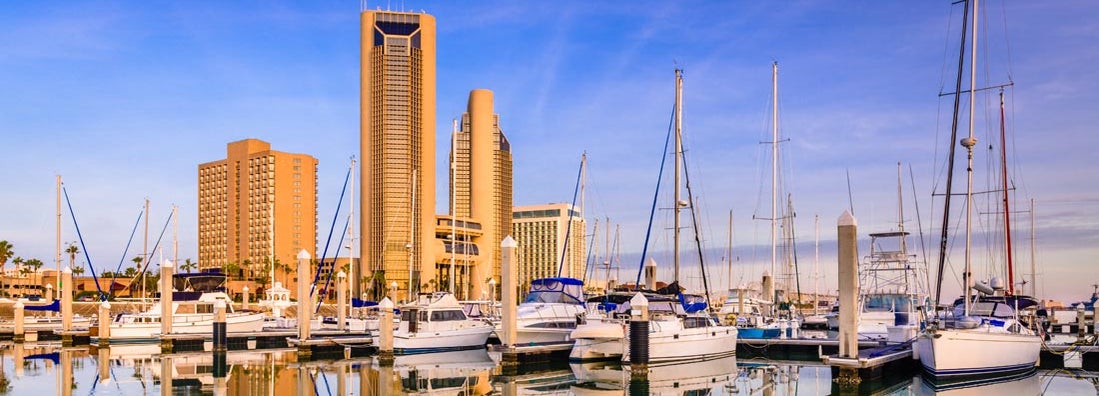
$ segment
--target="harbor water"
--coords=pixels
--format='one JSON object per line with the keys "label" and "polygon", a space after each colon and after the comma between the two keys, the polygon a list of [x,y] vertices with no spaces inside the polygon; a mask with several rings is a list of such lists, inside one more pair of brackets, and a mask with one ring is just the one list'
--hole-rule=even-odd
{"label": "harbor water", "polygon": [[830,368],[815,362],[725,358],[706,361],[650,366],[646,380],[631,379],[631,369],[615,363],[556,364],[537,367],[501,368],[498,357],[484,350],[476,350],[404,356],[398,356],[392,366],[379,364],[375,358],[299,361],[294,350],[232,351],[217,356],[212,351],[161,355],[158,345],[125,345],[106,348],[84,347],[61,348],[57,343],[1,344],[0,394],[23,395],[204,395],[615,395],[829,395],[852,394],[894,395],[1099,395],[1099,374],[1075,369],[1037,371],[1030,375],[996,381],[959,384],[936,384],[912,373],[844,387],[832,381]]}

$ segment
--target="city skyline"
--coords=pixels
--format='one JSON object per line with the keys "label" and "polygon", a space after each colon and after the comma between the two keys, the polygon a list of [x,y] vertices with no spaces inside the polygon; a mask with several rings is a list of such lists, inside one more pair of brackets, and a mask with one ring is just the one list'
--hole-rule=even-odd
{"label": "city skyline", "polygon": [[[672,100],[672,68],[685,68],[684,131],[693,178],[703,199],[704,239],[710,250],[724,246],[726,213],[735,210],[737,255],[754,264],[744,270],[757,274],[765,267],[761,254],[751,258],[750,247],[766,244],[765,225],[750,220],[764,200],[760,141],[767,140],[770,62],[780,62],[780,105],[790,185],[799,215],[797,226],[801,241],[811,240],[814,214],[820,216],[822,241],[834,241],[834,223],[839,213],[853,205],[863,234],[888,229],[894,221],[896,161],[912,164],[916,185],[921,219],[928,235],[943,200],[931,200],[932,183],[942,184],[941,163],[949,126],[938,93],[952,89],[958,9],[944,3],[894,4],[682,4],[640,3],[627,7],[571,2],[544,4],[454,2],[403,5],[435,15],[439,26],[435,174],[445,174],[450,121],[461,116],[469,89],[492,89],[515,151],[515,205],[570,201],[579,154],[589,152],[587,215],[623,224],[623,252],[639,252]],[[96,268],[113,270],[145,197],[152,199],[151,229],[158,231],[172,204],[180,205],[180,258],[197,258],[194,165],[222,155],[225,143],[254,136],[286,151],[311,154],[318,159],[318,225],[323,230],[331,220],[348,157],[358,154],[358,4],[318,5],[198,4],[160,6],[124,3],[64,5],[20,4],[0,11],[10,46],[0,52],[0,79],[8,88],[0,126],[10,148],[0,161],[8,187],[0,201],[0,238],[13,242],[17,256],[40,258],[53,268],[53,175],[62,174]],[[1097,6],[1084,2],[1045,4],[991,2],[988,37],[1010,35],[1011,53],[991,51],[989,83],[1015,79],[1009,117],[1018,160],[1012,164],[1019,200],[1037,199],[1039,265],[1046,297],[1075,301],[1090,293],[1087,258],[1097,256],[1099,187],[1094,184],[1096,136],[1087,129],[1095,120],[1098,51],[1092,44]],[[447,213],[446,193],[436,193],[434,213]],[[63,240],[76,240],[66,208]],[[1028,243],[1026,215],[1021,215],[1018,242]],[[910,228],[916,219],[910,197],[905,199]],[[446,178],[436,178],[436,191],[446,192]],[[845,176],[851,174],[851,200]]]}

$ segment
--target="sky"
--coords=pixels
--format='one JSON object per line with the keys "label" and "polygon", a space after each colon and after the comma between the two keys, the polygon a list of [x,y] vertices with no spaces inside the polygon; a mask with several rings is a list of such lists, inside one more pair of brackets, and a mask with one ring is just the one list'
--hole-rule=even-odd
{"label": "sky", "polygon": [[[821,290],[835,289],[835,221],[844,210],[854,209],[861,235],[897,228],[897,162],[903,163],[905,223],[921,256],[935,256],[941,218],[953,99],[940,93],[954,91],[961,8],[948,2],[592,2],[393,1],[364,3],[370,9],[426,11],[437,18],[437,174],[446,175],[450,122],[463,113],[470,89],[494,90],[496,110],[514,151],[515,205],[571,201],[581,153],[588,157],[584,204],[590,225],[597,217],[621,226],[622,272],[633,272],[639,260],[674,98],[674,68],[684,69],[683,137],[707,262],[714,277],[728,279],[721,252],[726,248],[729,210],[734,215],[734,284],[756,280],[769,266],[769,221],[770,199],[770,136],[772,63],[778,61],[782,191],[793,200],[800,267],[814,264],[814,218],[819,217]],[[351,156],[358,156],[359,2],[19,3],[0,8],[0,135],[4,144],[0,161],[0,238],[13,243],[17,255],[54,264],[55,176],[61,173],[92,262],[98,270],[116,267],[146,197],[151,201],[150,237],[154,242],[174,203],[179,206],[179,257],[196,258],[197,164],[224,158],[226,142],[249,138],[265,139],[278,151],[308,153],[319,159],[319,237],[322,249]],[[1084,299],[1099,280],[1091,261],[1099,256],[1099,136],[1090,127],[1099,123],[1099,46],[1099,6],[1085,0],[1050,3],[987,1],[980,18],[977,88],[1014,82],[1005,94],[1013,213],[1034,203],[1039,296],[1069,301]],[[998,190],[998,137],[996,90],[978,94],[973,191]],[[974,263],[997,262],[998,211],[991,194],[978,194],[974,210]],[[959,292],[963,258],[963,197],[953,201],[945,294]],[[670,176],[665,176],[650,248],[663,269],[669,259]],[[1020,267],[1029,274],[1031,213],[1014,213]],[[445,214],[447,179],[437,178],[436,212]],[[959,151],[954,193],[965,190],[964,155]],[[77,240],[69,214],[63,216],[63,241]],[[963,95],[961,137],[968,133],[968,96]],[[988,272],[988,264],[973,265],[978,278]],[[142,248],[139,233],[127,257]]]}

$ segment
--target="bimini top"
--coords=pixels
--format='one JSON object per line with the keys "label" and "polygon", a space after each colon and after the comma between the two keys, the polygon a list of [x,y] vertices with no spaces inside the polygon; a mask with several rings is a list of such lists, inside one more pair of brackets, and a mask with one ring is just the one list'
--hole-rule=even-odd
{"label": "bimini top", "polygon": [[583,283],[580,279],[560,277],[548,278],[535,279],[531,283],[529,293],[522,303],[550,303],[583,304]]}
{"label": "bimini top", "polygon": [[197,273],[182,273],[173,275],[173,288],[177,291],[210,292],[224,292],[227,276],[218,269],[214,268],[201,271]]}
{"label": "bimini top", "polygon": [[[981,296],[971,301],[970,310],[970,315],[1003,318],[1009,318],[1014,316],[1016,309],[1024,309],[1038,305],[1038,301],[1031,297],[1015,295],[1013,296]],[[964,298],[957,298],[954,303],[954,308],[955,316],[961,316],[964,309]]]}

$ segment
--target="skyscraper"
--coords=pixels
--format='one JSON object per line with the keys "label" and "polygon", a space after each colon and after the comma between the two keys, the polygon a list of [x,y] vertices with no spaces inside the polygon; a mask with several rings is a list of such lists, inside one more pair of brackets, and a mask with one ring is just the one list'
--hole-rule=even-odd
{"label": "skyscraper", "polygon": [[451,153],[454,169],[454,176],[451,180],[452,201],[451,214],[459,218],[469,218],[482,225],[483,234],[476,239],[482,253],[481,265],[471,269],[473,296],[479,296],[482,290],[484,279],[490,277],[498,279],[501,265],[500,242],[511,233],[512,203],[512,160],[510,144],[499,125],[499,115],[494,113],[494,99],[492,90],[478,89],[470,92],[466,113],[462,115],[461,129],[453,139],[457,141],[457,151]]}
{"label": "skyscraper", "polygon": [[[269,143],[256,139],[247,139],[227,144],[227,158],[198,165],[198,225],[199,269],[224,268],[231,263],[239,266],[244,280],[252,280],[269,277],[269,271],[264,271],[264,265],[275,260],[283,264],[294,265],[298,252],[303,249],[315,257],[317,207],[316,182],[317,160],[310,155],[287,153],[271,150]],[[288,276],[282,275],[278,280],[290,280]],[[290,281],[288,286],[292,291],[294,282]]]}
{"label": "skyscraper", "polygon": [[527,286],[532,279],[561,276],[582,279],[584,275],[586,252],[586,247],[584,243],[585,223],[582,213],[568,203],[558,203],[542,205],[518,206],[513,208],[513,235],[518,244],[518,261],[519,283]]}
{"label": "skyscraper", "polygon": [[428,14],[382,11],[365,11],[361,13],[360,148],[362,157],[360,216],[362,240],[360,248],[361,270],[355,272],[365,277],[353,282],[353,293],[357,296],[368,286],[374,298],[384,295],[394,281],[397,285],[399,298],[415,293],[422,282],[420,274],[433,268],[435,189],[435,156],[436,36],[435,19]]}

